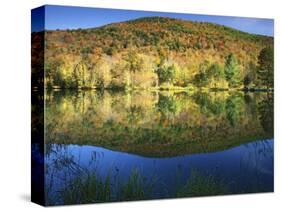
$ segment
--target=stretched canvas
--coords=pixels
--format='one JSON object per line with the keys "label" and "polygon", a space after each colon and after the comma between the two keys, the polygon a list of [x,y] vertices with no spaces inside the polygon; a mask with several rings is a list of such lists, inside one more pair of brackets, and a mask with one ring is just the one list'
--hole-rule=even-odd
{"label": "stretched canvas", "polygon": [[274,21],[270,19],[202,15],[175,13],[77,7],[47,5],[31,10],[32,22],[32,157],[32,201],[45,206],[58,205],[126,201],[270,192],[274,191],[274,138],[273,133],[274,61]]}

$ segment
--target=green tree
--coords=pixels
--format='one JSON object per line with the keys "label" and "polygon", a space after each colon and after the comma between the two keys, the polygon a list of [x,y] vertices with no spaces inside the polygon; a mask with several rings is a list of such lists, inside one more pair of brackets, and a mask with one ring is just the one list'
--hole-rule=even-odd
{"label": "green tree", "polygon": [[218,64],[217,63],[213,63],[208,69],[207,72],[208,82],[212,82],[212,86],[217,87],[218,82],[222,79],[224,79],[224,71],[222,67]]}
{"label": "green tree", "polygon": [[245,74],[243,80],[244,88],[249,88],[252,83],[256,83],[254,84],[257,85],[256,76],[257,68],[255,63],[251,61],[246,65],[245,70]]}
{"label": "green tree", "polygon": [[258,76],[262,83],[262,84],[267,86],[267,88],[273,87],[274,85],[274,52],[272,47],[267,47],[263,49],[262,49],[258,57],[258,61],[259,65],[258,70]]}
{"label": "green tree", "polygon": [[170,65],[162,65],[158,66],[156,72],[158,76],[160,84],[161,83],[162,83],[166,82],[170,84],[171,82],[173,85],[173,81],[175,77],[176,73],[176,68],[174,64]]}
{"label": "green tree", "polygon": [[197,86],[202,87],[207,86],[208,83],[209,71],[208,72],[210,65],[208,61],[204,61],[204,62],[200,64],[199,68],[199,72],[194,76],[194,81]]}
{"label": "green tree", "polygon": [[226,79],[229,83],[230,87],[235,87],[239,84],[240,80],[240,72],[239,65],[237,59],[234,54],[230,53],[226,58],[225,63],[225,77]]}

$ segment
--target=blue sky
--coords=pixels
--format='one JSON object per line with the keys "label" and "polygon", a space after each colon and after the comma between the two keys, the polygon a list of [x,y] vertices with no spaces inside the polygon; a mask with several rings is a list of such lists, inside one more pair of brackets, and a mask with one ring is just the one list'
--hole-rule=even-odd
{"label": "blue sky", "polygon": [[187,20],[209,22],[215,23],[227,26],[247,32],[257,34],[273,36],[274,34],[274,24],[273,19],[249,18],[240,17],[220,16],[199,15],[191,14],[174,13],[141,11],[109,9],[95,8],[78,7],[60,6],[53,6],[49,5],[45,7],[45,26],[42,23],[42,14],[44,13],[43,9],[34,10],[32,13],[32,31],[39,31],[45,28],[49,30],[62,29],[92,28],[102,26],[111,23],[125,21],[142,17],[151,16],[159,16],[177,18]]}

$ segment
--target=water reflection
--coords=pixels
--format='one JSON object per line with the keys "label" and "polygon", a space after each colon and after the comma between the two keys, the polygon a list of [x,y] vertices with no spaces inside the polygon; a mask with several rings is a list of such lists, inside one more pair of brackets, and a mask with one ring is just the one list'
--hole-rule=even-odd
{"label": "water reflection", "polygon": [[68,92],[54,92],[46,95],[46,143],[94,145],[125,152],[129,152],[142,155],[163,157],[194,153],[218,151],[250,141],[264,139],[273,137],[273,100],[263,93],[250,94],[220,92],[194,94],[165,92],[113,93],[105,92],[101,93],[89,91],[72,93]]}
{"label": "water reflection", "polygon": [[[140,92],[127,93],[123,92],[100,92],[88,91],[80,92],[60,91],[45,94],[46,112],[45,118],[46,130],[45,156],[46,166],[46,183],[48,204],[83,203],[99,201],[115,201],[136,199],[164,198],[168,197],[224,194],[273,191],[273,96],[265,93],[218,92],[204,93]],[[102,193],[88,191],[89,185],[96,185]],[[203,180],[191,183],[194,170],[201,174],[195,178]],[[199,188],[211,188],[198,194],[192,192]],[[76,193],[84,197],[80,199],[70,193]],[[149,189],[150,197],[145,196]],[[138,174],[131,174],[136,169]]]}
{"label": "water reflection", "polygon": [[105,179],[110,174],[112,177],[112,187],[117,182],[126,182],[130,176],[132,170],[137,169],[142,176],[149,180],[154,180],[153,192],[151,198],[165,198],[174,197],[178,190],[185,184],[193,170],[200,170],[200,173],[209,174],[223,180],[224,184],[228,189],[226,194],[257,192],[267,192],[273,190],[273,140],[266,140],[242,145],[225,151],[213,153],[197,154],[167,158],[154,158],[139,156],[131,154],[113,151],[100,147],[88,146],[51,144],[52,151],[46,158],[47,169],[46,186],[48,189],[49,200],[55,197],[52,203],[59,204],[63,203],[61,197],[58,192],[69,186],[77,176],[82,177],[90,173],[97,173],[101,179]]}

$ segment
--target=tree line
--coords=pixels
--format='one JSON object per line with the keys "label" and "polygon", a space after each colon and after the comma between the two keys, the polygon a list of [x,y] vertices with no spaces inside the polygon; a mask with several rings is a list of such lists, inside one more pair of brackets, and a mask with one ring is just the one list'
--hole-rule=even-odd
{"label": "tree line", "polygon": [[115,89],[145,89],[154,88],[171,89],[179,87],[185,88],[189,86],[213,88],[241,88],[260,87],[273,88],[273,74],[274,66],[273,49],[269,47],[261,49],[258,59],[258,65],[251,62],[246,66],[247,71],[242,71],[242,66],[239,62],[235,54],[231,53],[226,56],[223,64],[206,60],[201,63],[193,75],[189,74],[187,68],[182,66],[174,60],[163,54],[159,53],[158,57],[151,57],[147,55],[139,53],[134,49],[130,50],[117,59],[107,55],[103,55],[93,60],[87,50],[82,49],[80,53],[80,57],[73,62],[68,63],[58,59],[54,60],[48,59],[45,65],[45,86],[48,88],[71,88],[75,89],[82,88]]}

